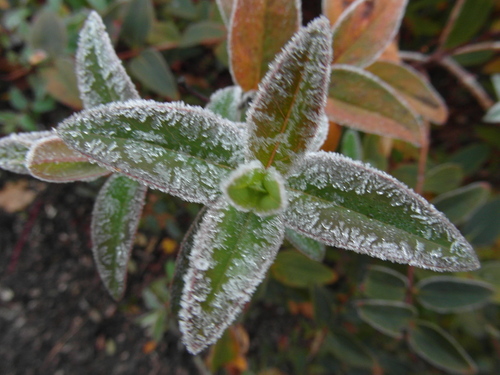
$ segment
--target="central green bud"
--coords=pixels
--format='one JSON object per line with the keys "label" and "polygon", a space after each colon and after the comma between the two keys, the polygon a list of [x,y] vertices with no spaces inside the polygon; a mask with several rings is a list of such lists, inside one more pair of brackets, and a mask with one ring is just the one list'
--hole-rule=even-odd
{"label": "central green bud", "polygon": [[282,176],[273,168],[265,169],[259,161],[253,161],[249,163],[241,166],[231,174],[223,184],[222,189],[232,205],[238,209],[246,212],[251,211],[260,216],[265,216],[277,213],[283,210],[286,205],[286,196]]}

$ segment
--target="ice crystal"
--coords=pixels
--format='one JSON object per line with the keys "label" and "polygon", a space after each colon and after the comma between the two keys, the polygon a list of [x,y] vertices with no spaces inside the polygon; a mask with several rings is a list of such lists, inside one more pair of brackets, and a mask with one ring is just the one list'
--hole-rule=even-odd
{"label": "ice crystal", "polygon": [[55,134],[50,131],[38,131],[40,132],[35,132],[12,134],[6,137],[0,138],[0,168],[16,173],[23,174],[31,174],[26,165],[26,157],[32,145],[37,141],[41,139],[53,136]]}
{"label": "ice crystal", "polygon": [[245,213],[237,211],[221,198],[207,211],[199,228],[195,235],[189,259],[190,267],[184,277],[184,288],[179,316],[184,343],[192,353],[196,353],[217,340],[231,323],[251,296],[272,263],[283,240],[284,228],[281,215],[262,218],[251,213]]}
{"label": "ice crystal", "polygon": [[243,93],[242,89],[238,86],[231,86],[219,90],[212,94],[208,103],[205,108],[221,116],[226,119],[237,122],[241,121],[241,104],[243,97]]}

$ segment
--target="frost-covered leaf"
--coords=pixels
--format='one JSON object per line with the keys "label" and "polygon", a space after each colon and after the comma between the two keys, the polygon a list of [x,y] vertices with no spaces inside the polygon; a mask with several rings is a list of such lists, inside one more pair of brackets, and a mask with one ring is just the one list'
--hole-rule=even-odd
{"label": "frost-covered leaf", "polygon": [[373,265],[374,266],[370,266],[364,279],[362,288],[365,295],[373,299],[378,299],[398,301],[402,301],[406,294],[409,282],[406,276],[390,268],[386,267]]}
{"label": "frost-covered leaf", "polygon": [[416,317],[417,313],[414,307],[406,303],[397,301],[377,300],[364,300],[358,302],[356,305],[358,313],[361,319],[379,331],[391,337],[398,338],[403,338],[403,332],[409,325],[410,321]]}
{"label": "frost-covered leaf", "polygon": [[292,250],[290,251],[283,251],[278,254],[275,261],[271,267],[271,273],[274,278],[286,286],[304,288],[314,286],[330,284],[337,280],[338,276],[333,270],[319,262],[315,261],[296,251]]}
{"label": "frost-covered leaf", "polygon": [[419,321],[416,325],[410,328],[408,341],[411,348],[421,357],[433,365],[450,373],[469,375],[477,373],[477,367],[471,358],[454,338],[438,326],[432,323],[424,321]]}
{"label": "frost-covered leaf", "polygon": [[85,107],[90,108],[101,104],[132,99],[139,99],[139,96],[133,84],[122,65],[114,50],[101,18],[96,12],[91,12],[88,17],[79,35],[78,47],[76,57],[76,69],[80,94]]}
{"label": "frost-covered leaf", "polygon": [[494,293],[494,289],[492,285],[483,281],[462,279],[463,278],[444,276],[437,276],[424,279],[415,286],[416,295],[420,303],[428,309],[442,313],[467,311],[479,308],[488,303],[490,298]]}
{"label": "frost-covered leaf", "polygon": [[124,176],[113,174],[106,182],[99,192],[94,207],[91,228],[93,245],[92,249],[99,274],[107,289],[114,299],[120,299],[125,289],[128,262],[138,224],[142,213],[146,191],[145,186]]}
{"label": "frost-covered leaf", "polygon": [[280,50],[298,29],[301,22],[301,5],[299,0],[258,0],[254,1],[236,1],[233,6],[228,38],[231,70],[234,82],[240,86],[245,91],[255,90],[267,71],[269,64]]}
{"label": "frost-covered leaf", "polygon": [[220,193],[220,181],[243,160],[246,137],[246,130],[202,108],[184,105],[180,103],[160,103],[142,100],[135,100],[122,103],[114,103],[86,110],[67,119],[59,126],[58,133],[65,142],[80,152],[110,169],[122,173],[151,187],[180,197],[186,200],[203,203],[212,202]]}
{"label": "frost-covered leaf", "polygon": [[320,123],[323,119],[323,110],[326,98],[326,92],[330,67],[331,50],[330,46],[331,34],[326,17],[321,17],[310,23],[306,28],[302,28],[284,48],[278,56],[261,84],[254,100],[247,114],[250,137],[249,145],[250,151],[249,160],[257,159],[266,167],[273,166],[281,173],[285,174],[296,160],[310,147],[319,131]]}
{"label": "frost-covered leaf", "polygon": [[347,8],[351,4],[356,0],[322,0],[322,12],[329,20],[333,26],[337,21],[341,15]]}
{"label": "frost-covered leaf", "polygon": [[323,261],[325,255],[326,249],[324,244],[313,239],[305,236],[291,229],[286,228],[285,232],[285,236],[288,241],[298,250],[303,254],[311,259],[319,262]]}
{"label": "frost-covered leaf", "polygon": [[41,131],[37,132],[33,132],[13,134],[0,139],[0,168],[16,173],[23,174],[30,174],[30,172],[26,166],[26,157],[32,145],[38,140],[52,136],[55,133],[48,131]]}
{"label": "frost-covered leaf", "polygon": [[397,63],[389,61],[380,61],[380,59],[365,69],[375,75],[398,91],[411,106],[418,113],[430,121],[437,124],[442,124],[447,121],[448,113],[446,105],[443,99],[427,80],[418,72],[410,66],[403,63]]}
{"label": "frost-covered leaf", "polygon": [[242,105],[243,93],[239,86],[232,86],[222,89],[218,90],[212,94],[208,103],[205,108],[221,116],[226,119],[237,122],[241,121],[241,110],[240,106]]}
{"label": "frost-covered leaf", "polygon": [[477,209],[485,203],[490,194],[491,188],[489,184],[484,182],[476,182],[448,192],[440,195],[432,202],[438,210],[442,212],[456,225],[460,224],[467,220]]}
{"label": "frost-covered leaf", "polygon": [[31,175],[39,179],[51,182],[70,182],[82,180],[92,180],[110,173],[108,170],[90,162],[89,158],[74,150],[69,148],[60,137],[55,134],[49,137],[40,139],[34,143],[26,157],[26,164]]}
{"label": "frost-covered leaf", "polygon": [[421,143],[422,136],[421,123],[409,107],[392,88],[373,74],[351,66],[343,65],[333,65],[332,70],[326,112],[330,120],[337,122],[342,125],[352,127],[366,132],[400,139],[417,145]]}
{"label": "frost-covered leaf", "polygon": [[197,353],[216,341],[241,311],[244,305],[250,298],[257,285],[261,282],[274,259],[283,240],[284,227],[281,215],[262,218],[252,213],[245,213],[237,210],[220,198],[208,210],[193,240],[193,247],[190,253],[190,267],[184,279],[185,284],[181,304],[182,308],[179,314],[180,320],[180,327],[185,345],[191,353]]}
{"label": "frost-covered leaf", "polygon": [[337,154],[320,152],[309,154],[288,179],[290,203],[286,213],[286,224],[301,233],[330,245],[340,247],[383,259],[439,271],[460,271],[478,269],[479,263],[474,251],[457,229],[439,212],[430,204],[403,184],[385,173]]}
{"label": "frost-covered leaf", "polygon": [[129,68],[132,74],[146,87],[156,93],[165,97],[175,100],[179,99],[179,95],[175,78],[162,55],[153,48],[148,48],[150,49],[143,50],[138,56],[131,60]]}
{"label": "frost-covered leaf", "polygon": [[407,0],[380,0],[374,1],[358,0],[353,3],[345,10],[337,21],[333,29],[334,38],[333,36],[334,64],[347,64],[362,67],[367,66],[377,59],[377,58],[392,41],[398,30],[406,8]]}

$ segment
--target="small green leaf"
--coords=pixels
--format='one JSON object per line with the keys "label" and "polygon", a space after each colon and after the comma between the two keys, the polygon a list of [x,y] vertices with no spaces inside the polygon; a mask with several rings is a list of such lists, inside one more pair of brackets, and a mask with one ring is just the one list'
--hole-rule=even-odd
{"label": "small green leaf", "polygon": [[487,246],[492,244],[497,240],[500,235],[500,197],[487,202],[475,212],[463,227],[463,232],[472,243],[479,246]]}
{"label": "small green leaf", "polygon": [[493,293],[493,288],[490,284],[480,281],[463,279],[457,277],[437,276],[424,279],[416,285],[416,295],[420,303],[428,309],[442,313],[467,311],[476,309],[481,307],[488,303]]}
{"label": "small green leaf", "polygon": [[173,48],[177,47],[180,41],[181,37],[180,32],[176,24],[172,21],[155,21],[152,26],[152,30],[148,36],[147,44],[153,45],[166,49]]}
{"label": "small green leaf", "polygon": [[440,194],[450,191],[459,187],[464,177],[463,169],[459,165],[452,163],[444,163],[432,168],[428,170],[425,176],[424,191]]}
{"label": "small green leaf", "polygon": [[364,279],[363,288],[364,294],[368,297],[375,299],[402,301],[405,297],[408,286],[408,279],[402,274],[390,268],[379,266],[370,266]]}
{"label": "small green leaf", "polygon": [[377,330],[391,337],[400,339],[412,320],[417,316],[417,312],[414,307],[406,303],[397,301],[377,300],[363,300],[356,303],[358,313],[361,319]]}
{"label": "small green leaf", "polygon": [[219,90],[212,94],[208,103],[205,108],[221,116],[226,119],[237,122],[241,121],[241,107],[243,96],[243,92],[239,86],[231,86]]}
{"label": "small green leaf", "polygon": [[310,292],[313,305],[314,309],[314,322],[319,325],[323,327],[329,327],[333,324],[335,324],[335,315],[334,310],[336,297],[327,286],[313,286]]}
{"label": "small green leaf", "polygon": [[46,52],[50,57],[55,58],[63,54],[67,44],[67,35],[66,28],[60,17],[58,17],[56,13],[47,8],[44,8],[36,14],[28,36],[31,47],[36,50],[38,49]]}
{"label": "small green leaf", "polygon": [[304,288],[329,284],[337,280],[338,276],[335,272],[323,264],[313,260],[298,252],[293,250],[289,251],[283,251],[278,254],[274,263],[271,267],[271,272],[274,278],[286,286]]}
{"label": "small green leaf", "polygon": [[38,132],[33,132],[13,134],[0,139],[0,168],[16,173],[23,174],[30,174],[30,172],[26,166],[26,157],[32,145],[38,140],[52,136],[54,133],[47,131],[42,131]]}
{"label": "small green leaf", "polygon": [[495,291],[494,300],[498,305],[500,302],[500,261],[496,260],[486,261],[482,262],[481,268],[473,274],[476,276],[476,277],[495,286]]}
{"label": "small green leaf", "polygon": [[275,56],[298,29],[300,25],[301,6],[299,0],[262,0],[258,1],[238,1],[234,3],[232,16],[230,21],[228,41],[229,45],[231,72],[234,81],[245,91],[256,90],[258,86],[268,69],[268,65],[274,60]]}
{"label": "small green leaf", "polygon": [[121,30],[121,37],[132,47],[142,46],[146,40],[152,27],[154,20],[154,9],[151,0],[130,0],[127,7],[127,12],[124,18]]}
{"label": "small green leaf", "polygon": [[334,64],[346,64],[361,67],[367,66],[378,58],[387,46],[394,38],[399,28],[407,4],[407,0],[397,0],[371,1],[359,0],[354,2],[344,11],[336,22],[333,29],[334,37],[333,36]]}
{"label": "small green leaf", "polygon": [[93,242],[92,249],[100,276],[105,286],[114,299],[120,299],[125,289],[128,262],[138,224],[140,219],[146,192],[146,187],[124,176],[113,174],[101,189],[96,199],[93,212],[91,229]]}
{"label": "small green leaf", "polygon": [[360,137],[358,132],[352,129],[347,129],[344,133],[342,139],[341,146],[342,154],[352,159],[357,160],[363,160],[363,151]]}
{"label": "small green leaf", "polygon": [[265,169],[259,161],[255,161],[245,164],[243,164],[228,177],[222,184],[222,189],[231,204],[239,210],[245,212],[251,211],[261,216],[265,216],[281,212],[286,206],[286,198],[283,178],[273,168]]}
{"label": "small green leaf", "polygon": [[158,94],[173,100],[179,99],[176,81],[173,74],[161,54],[157,51],[151,48],[142,51],[138,56],[131,60],[130,65],[130,71],[141,83],[149,89]]}
{"label": "small green leaf", "polygon": [[389,175],[363,164],[333,153],[309,153],[288,179],[289,206],[286,212],[287,226],[299,232],[329,245],[347,249],[383,259],[439,271],[457,271],[478,269],[479,263],[473,249],[457,229],[444,216],[420,196]]}
{"label": "small green leaf", "polygon": [[485,25],[486,21],[493,9],[495,1],[493,0],[465,0],[458,10],[458,16],[453,23],[447,38],[444,42],[443,48],[453,48],[467,42]]}
{"label": "small green leaf", "polygon": [[96,12],[91,12],[88,17],[79,35],[78,47],[76,57],[76,69],[80,96],[86,108],[94,107],[99,105],[116,101],[123,101],[131,99],[139,99],[139,96],[133,84],[122,65],[114,50],[101,18]]}
{"label": "small green leaf", "polygon": [[46,83],[46,89],[48,93],[58,101],[75,109],[82,109],[82,101],[80,100],[74,61],[68,58],[60,57],[55,60],[54,65],[41,68],[40,71],[41,76]]}
{"label": "small green leaf", "polygon": [[113,103],[83,111],[65,120],[58,128],[58,134],[73,148],[113,170],[117,171],[152,187],[194,202],[209,203],[221,194],[220,183],[244,158],[246,133],[244,129],[240,128],[207,110],[178,103],[158,103],[151,101],[136,100],[122,103]]}
{"label": "small green leaf", "polygon": [[304,255],[315,261],[319,262],[323,261],[325,255],[326,249],[324,244],[313,239],[305,236],[293,230],[286,228],[285,232],[285,236],[288,241],[298,250]]}
{"label": "small green leaf", "polygon": [[179,42],[179,47],[184,48],[200,45],[208,45],[217,44],[223,41],[226,37],[226,30],[223,24],[211,21],[202,21],[195,23],[191,23],[184,32]]}
{"label": "small green leaf", "polygon": [[346,65],[334,65],[332,69],[326,111],[329,119],[342,125],[352,127],[366,132],[399,139],[418,145],[421,143],[422,135],[421,124],[407,104],[394,89],[374,75],[361,69]]}
{"label": "small green leaf", "polygon": [[409,345],[418,355],[431,364],[443,370],[453,374],[461,374],[468,375],[477,373],[477,367],[470,357],[454,338],[433,323],[422,321],[418,321],[415,326],[410,328],[409,335]]}
{"label": "small green leaf", "polygon": [[247,114],[247,121],[250,135],[249,144],[251,159],[258,159],[266,168],[273,166],[285,176],[291,167],[309,148],[313,147],[316,135],[320,132],[324,117],[323,110],[328,82],[329,62],[331,56],[330,41],[331,35],[326,18],[321,17],[309,24],[306,28],[302,28],[284,48],[273,63],[268,73],[262,82]]}
{"label": "small green leaf", "polygon": [[180,320],[180,329],[183,335],[183,341],[191,353],[196,354],[218,339],[241,311],[245,303],[249,301],[252,294],[270,267],[283,240],[284,228],[281,215],[261,217],[254,214],[238,211],[221,199],[211,204],[193,240],[193,246],[189,257],[190,267],[183,279],[185,283],[181,304],[182,308],[179,314]]}
{"label": "small green leaf", "polygon": [[378,77],[398,91],[414,110],[430,121],[437,124],[442,124],[447,121],[448,111],[443,99],[426,79],[426,78],[410,66],[402,63],[396,63],[389,61],[377,61],[369,66],[367,70]]}
{"label": "small green leaf", "polygon": [[342,330],[335,330],[333,333],[329,333],[325,341],[325,347],[327,351],[332,353],[337,359],[355,368],[373,369],[376,364],[376,361],[373,355],[370,351],[361,341],[351,334]]}
{"label": "small green leaf", "polygon": [[488,160],[491,153],[491,147],[483,143],[476,143],[471,145],[461,148],[448,159],[448,162],[454,163],[460,165],[465,175],[466,176],[470,176],[477,172],[486,161]]}
{"label": "small green leaf", "polygon": [[448,192],[440,195],[434,199],[433,203],[438,210],[442,212],[456,225],[463,223],[481,206],[486,202],[490,194],[491,188],[489,184],[485,182],[476,182]]}
{"label": "small green leaf", "polygon": [[45,181],[54,182],[68,182],[84,180],[92,180],[110,173],[109,171],[95,164],[90,162],[88,158],[80,153],[71,149],[58,136],[55,135],[39,140],[33,144],[26,158],[26,164],[32,176]]}

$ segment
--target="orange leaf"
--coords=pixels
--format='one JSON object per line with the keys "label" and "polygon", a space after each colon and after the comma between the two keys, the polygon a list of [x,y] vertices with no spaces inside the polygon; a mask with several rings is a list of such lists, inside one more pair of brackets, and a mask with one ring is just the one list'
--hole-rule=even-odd
{"label": "orange leaf", "polygon": [[156,349],[157,345],[158,344],[154,341],[147,341],[143,346],[142,350],[144,354],[148,354],[152,352]]}
{"label": "orange leaf", "polygon": [[322,9],[323,13],[329,20],[333,26],[344,11],[350,4],[354,2],[354,0],[322,0]]}
{"label": "orange leaf", "polygon": [[267,71],[268,65],[284,45],[298,29],[300,25],[300,2],[296,0],[256,0],[254,1],[237,1],[234,5],[233,14],[229,30],[229,37],[230,65],[233,79],[244,91],[255,90]]}
{"label": "orange leaf", "polygon": [[16,182],[7,182],[3,188],[0,192],[0,208],[6,212],[11,213],[23,210],[25,208],[35,199],[36,193],[28,188],[28,182],[25,180],[20,180]]}
{"label": "orange leaf", "polygon": [[327,138],[323,144],[321,148],[322,150],[327,151],[333,152],[337,149],[342,133],[342,127],[338,124],[332,121],[329,121],[329,130]]}

